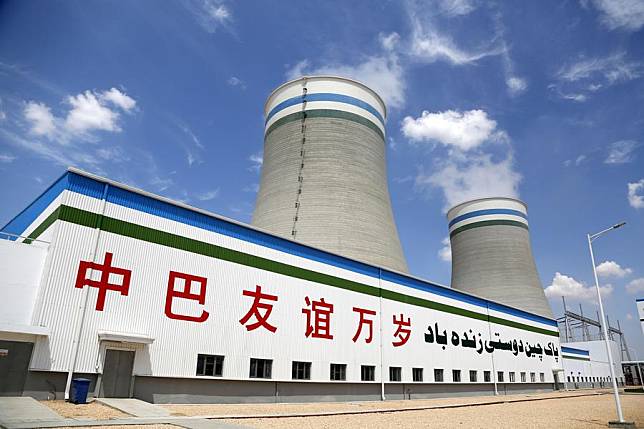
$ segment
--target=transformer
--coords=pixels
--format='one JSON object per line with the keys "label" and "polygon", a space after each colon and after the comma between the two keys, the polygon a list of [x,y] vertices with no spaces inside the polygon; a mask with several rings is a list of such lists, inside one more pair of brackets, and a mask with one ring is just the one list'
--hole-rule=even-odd
{"label": "transformer", "polygon": [[452,272],[451,287],[552,319],[552,313],[537,272],[531,248],[526,204],[521,201],[509,198],[485,198],[462,203],[449,210],[447,214],[452,254]]}
{"label": "transformer", "polygon": [[406,273],[407,268],[394,219],[388,190],[385,153],[385,130],[386,106],[378,94],[363,84],[346,78],[330,76],[306,76],[285,83],[272,92],[265,105],[265,136],[261,179],[252,224],[271,233],[344,256]]}

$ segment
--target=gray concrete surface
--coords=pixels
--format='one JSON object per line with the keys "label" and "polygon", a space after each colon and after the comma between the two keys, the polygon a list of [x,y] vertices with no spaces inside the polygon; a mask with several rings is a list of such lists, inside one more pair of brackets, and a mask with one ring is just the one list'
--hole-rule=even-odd
{"label": "gray concrete surface", "polygon": [[12,425],[18,423],[24,423],[28,425],[27,427],[37,427],[41,422],[56,421],[62,421],[63,418],[46,406],[40,403],[34,399],[29,397],[0,397],[0,426],[10,427]]}
{"label": "gray concrete surface", "polygon": [[98,402],[118,410],[136,417],[163,417],[170,416],[170,412],[163,408],[138,399],[128,398],[96,398],[96,402]]}
{"label": "gray concrete surface", "polygon": [[226,423],[216,420],[210,420],[201,418],[159,417],[157,418],[133,418],[102,420],[78,419],[63,419],[47,421],[30,422],[25,419],[14,421],[1,425],[7,429],[58,428],[59,427],[85,427],[108,426],[138,425],[159,424],[169,424],[191,429],[243,429],[247,426]]}
{"label": "gray concrete surface", "polygon": [[271,131],[265,138],[261,180],[252,224],[275,234],[347,257],[405,272],[407,268],[394,219],[388,189],[384,142],[382,136],[367,126],[350,120],[331,117],[310,117],[305,120],[305,131],[303,135],[301,119],[285,123]]}

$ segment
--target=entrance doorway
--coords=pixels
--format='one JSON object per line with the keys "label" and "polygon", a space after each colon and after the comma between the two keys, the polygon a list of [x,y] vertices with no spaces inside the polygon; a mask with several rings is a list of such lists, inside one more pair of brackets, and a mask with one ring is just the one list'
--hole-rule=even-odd
{"label": "entrance doorway", "polygon": [[106,349],[101,388],[103,397],[127,398],[130,397],[130,390],[135,352],[124,350]]}
{"label": "entrance doorway", "polygon": [[0,381],[0,396],[21,396],[23,391],[33,347],[33,343],[0,340]]}

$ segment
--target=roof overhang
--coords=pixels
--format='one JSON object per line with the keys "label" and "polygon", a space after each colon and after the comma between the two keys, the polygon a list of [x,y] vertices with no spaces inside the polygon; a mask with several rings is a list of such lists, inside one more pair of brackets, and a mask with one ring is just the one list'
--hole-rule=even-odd
{"label": "roof overhang", "polygon": [[109,341],[125,343],[144,344],[152,344],[155,339],[146,334],[123,332],[119,332],[99,330],[98,332],[99,340],[104,341]]}
{"label": "roof overhang", "polygon": [[17,324],[6,323],[0,322],[0,333],[5,334],[31,335],[38,336],[49,336],[50,332],[48,328],[42,326],[38,326]]}

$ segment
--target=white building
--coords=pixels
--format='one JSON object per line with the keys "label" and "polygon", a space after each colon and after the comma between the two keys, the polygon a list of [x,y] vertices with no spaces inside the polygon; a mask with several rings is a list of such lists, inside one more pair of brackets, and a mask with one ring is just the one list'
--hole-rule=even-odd
{"label": "white building", "polygon": [[554,389],[562,379],[562,350],[556,321],[387,269],[352,260],[273,235],[246,225],[71,168],[1,231],[11,240],[0,240],[0,334],[2,394],[62,397],[73,376],[90,377],[95,395],[135,397],[154,402],[232,402],[393,399],[517,392]]}

